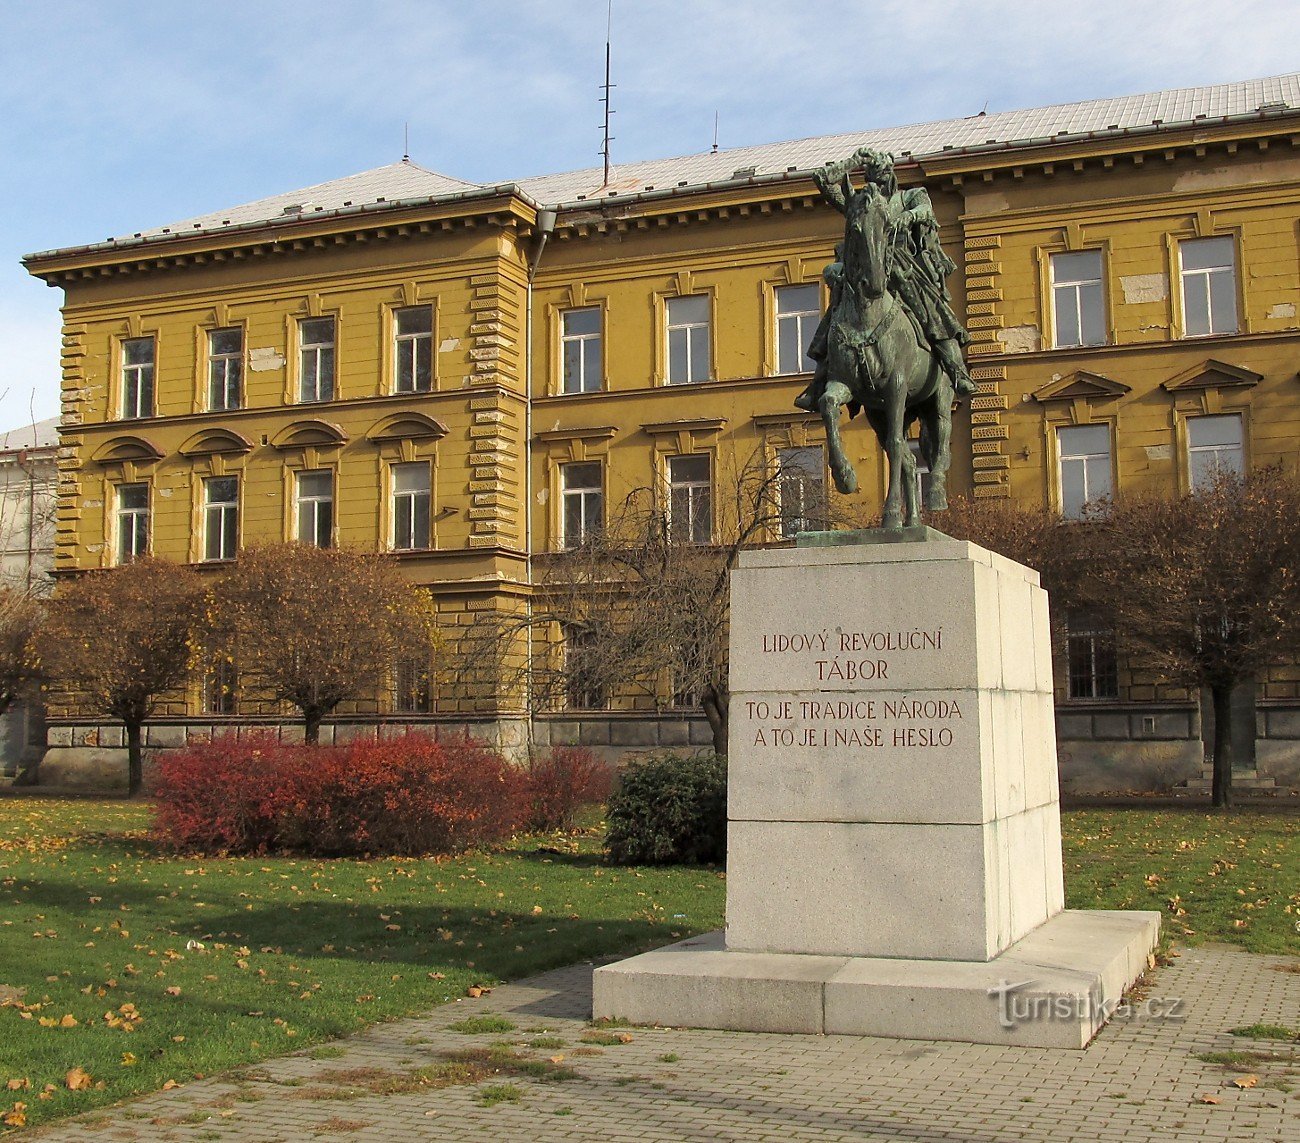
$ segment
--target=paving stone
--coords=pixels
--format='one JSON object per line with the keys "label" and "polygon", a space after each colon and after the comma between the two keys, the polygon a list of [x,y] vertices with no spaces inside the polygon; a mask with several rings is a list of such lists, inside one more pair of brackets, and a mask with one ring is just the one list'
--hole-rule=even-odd
{"label": "paving stone", "polygon": [[[24,1134],[39,1143],[100,1137],[149,1143],[206,1137],[263,1143],[324,1137],[368,1141],[528,1139],[528,1143],[724,1140],[745,1143],[896,1139],[914,1143],[1109,1143],[1135,1143],[1140,1140],[1287,1142],[1300,1139],[1300,1094],[1262,1086],[1242,1091],[1228,1086],[1229,1073],[1195,1059],[1195,1053],[1245,1047],[1276,1051],[1277,1043],[1241,1041],[1227,1030],[1253,1023],[1295,1024],[1300,1008],[1300,974],[1274,970],[1289,961],[1215,946],[1193,949],[1152,975],[1146,995],[1184,1001],[1184,1019],[1116,1019],[1083,1051],[1047,1051],[939,1042],[649,1028],[630,1028],[631,1042],[605,1047],[599,1056],[574,1057],[590,1011],[591,965],[573,966],[497,989],[481,1001],[461,1001],[336,1042],[346,1055],[317,1062],[306,1052],[257,1064],[250,1085],[267,1098],[192,1127],[175,1121],[238,1089],[218,1076],[108,1110],[113,1125],[95,1130],[82,1117]],[[349,1101],[294,1097],[324,1073],[361,1066],[403,1071],[437,1059],[438,1053],[491,1044],[499,1035],[465,1036],[446,1031],[447,1025],[475,1012],[508,1015],[523,1029],[544,1027],[569,1042],[560,1052],[583,1078],[559,1085],[513,1080],[524,1092],[521,1102],[480,1107],[475,1086],[369,1096]],[[1204,1091],[1222,1098],[1217,1106],[1197,1102]],[[361,1125],[354,1130],[330,1129],[341,1120]],[[301,1089],[281,1085],[295,1078],[308,1081]]]}

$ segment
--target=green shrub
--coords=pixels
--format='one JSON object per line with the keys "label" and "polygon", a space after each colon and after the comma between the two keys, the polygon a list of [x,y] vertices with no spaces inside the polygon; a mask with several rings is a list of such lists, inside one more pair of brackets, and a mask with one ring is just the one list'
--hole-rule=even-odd
{"label": "green shrub", "polygon": [[618,787],[608,801],[606,851],[612,861],[625,864],[688,864],[721,862],[725,859],[727,819],[726,804],[726,760],[709,753],[689,755],[661,753],[636,761],[620,771]]}

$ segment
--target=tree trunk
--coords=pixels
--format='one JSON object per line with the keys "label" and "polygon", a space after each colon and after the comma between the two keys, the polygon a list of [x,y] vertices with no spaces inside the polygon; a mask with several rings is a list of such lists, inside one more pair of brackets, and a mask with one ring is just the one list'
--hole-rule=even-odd
{"label": "tree trunk", "polygon": [[138,720],[124,720],[128,751],[128,797],[135,797],[140,791],[143,785],[142,762],[142,723]]}
{"label": "tree trunk", "polygon": [[728,750],[728,719],[729,697],[719,692],[717,688],[708,686],[703,696],[702,706],[712,732],[714,753],[721,758],[726,758]]}
{"label": "tree trunk", "polygon": [[1214,807],[1228,808],[1233,804],[1232,793],[1233,760],[1232,741],[1232,684],[1215,684],[1211,689],[1215,723],[1214,728],[1213,757],[1212,801]]}
{"label": "tree trunk", "polygon": [[324,712],[314,708],[304,709],[305,727],[305,743],[316,746],[319,742],[319,734]]}

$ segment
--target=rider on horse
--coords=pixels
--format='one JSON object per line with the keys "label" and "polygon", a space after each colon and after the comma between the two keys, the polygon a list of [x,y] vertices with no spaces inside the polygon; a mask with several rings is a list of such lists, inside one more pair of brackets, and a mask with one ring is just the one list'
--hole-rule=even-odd
{"label": "rider on horse", "polygon": [[[856,192],[848,175],[852,167],[863,166],[866,179],[886,196],[890,218],[891,243],[888,287],[902,304],[917,329],[919,344],[927,342],[940,366],[951,379],[956,397],[967,397],[976,392],[962,357],[961,347],[970,339],[952,309],[945,279],[956,267],[939,246],[937,220],[927,191],[921,186],[900,192],[890,156],[863,147],[843,162],[829,164],[813,176],[824,198],[853,224],[851,201]],[[824,274],[833,294],[807,352],[818,365],[813,381],[795,400],[795,406],[813,411],[825,386],[828,328],[837,304],[835,294],[842,281],[843,267],[838,246],[836,261],[828,265]]]}

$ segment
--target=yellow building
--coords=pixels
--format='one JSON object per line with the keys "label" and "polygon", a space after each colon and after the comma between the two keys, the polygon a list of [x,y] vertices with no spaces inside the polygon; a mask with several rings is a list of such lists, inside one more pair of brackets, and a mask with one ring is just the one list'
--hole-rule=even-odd
{"label": "yellow building", "polygon": [[[433,589],[451,652],[483,617],[528,610],[536,555],[565,546],[632,488],[662,481],[675,487],[697,540],[710,538],[710,492],[756,452],[821,448],[821,423],[791,406],[807,379],[804,349],[825,300],[820,275],[843,224],[814,189],[810,171],[865,144],[895,153],[903,183],[928,187],[958,271],[951,285],[973,339],[967,353],[980,391],[954,433],[952,490],[1076,510],[1086,499],[1118,489],[1185,489],[1213,464],[1296,463],[1299,423],[1300,75],[769,145],[623,166],[606,186],[598,169],[479,187],[404,162],[107,243],[28,256],[29,271],[65,290],[63,454],[56,566],[62,574],[105,567],[143,552],[218,567],[254,540],[295,539],[392,551],[413,580]],[[1165,782],[1198,775],[1202,756],[1198,704],[1125,675],[1085,617],[1075,617],[1059,681],[1063,779],[1079,788]],[[497,672],[461,668],[433,689],[339,716],[337,734],[370,733],[377,719],[471,727],[507,745],[577,737],[603,747],[709,741],[701,719],[679,709],[528,713]],[[1292,779],[1300,772],[1300,673],[1287,668],[1259,683],[1259,774]],[[235,717],[217,687],[197,685],[150,732],[160,746]],[[878,509],[884,470],[873,436],[857,421],[846,434],[863,476],[862,515]],[[112,745],[111,730],[71,717],[51,727],[51,746]],[[826,481],[820,462],[808,466],[805,493]]]}

